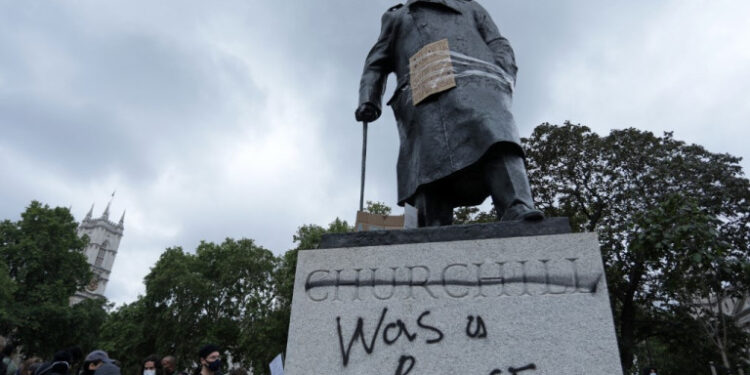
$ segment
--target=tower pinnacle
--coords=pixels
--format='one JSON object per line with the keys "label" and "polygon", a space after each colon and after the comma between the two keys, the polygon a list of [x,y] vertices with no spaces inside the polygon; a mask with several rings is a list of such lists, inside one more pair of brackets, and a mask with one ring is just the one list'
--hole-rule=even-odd
{"label": "tower pinnacle", "polygon": [[107,219],[109,218],[109,214],[111,202],[111,199],[110,201],[107,205],[102,215],[102,218]]}
{"label": "tower pinnacle", "polygon": [[114,190],[111,195],[111,197],[109,201],[105,210],[102,215],[103,218],[108,220],[109,219],[109,215],[110,207],[116,193],[116,190]]}

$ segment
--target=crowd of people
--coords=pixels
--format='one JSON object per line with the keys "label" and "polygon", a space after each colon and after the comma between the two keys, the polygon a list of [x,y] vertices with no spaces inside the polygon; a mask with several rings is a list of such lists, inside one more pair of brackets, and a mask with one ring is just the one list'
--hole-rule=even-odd
{"label": "crowd of people", "polygon": [[[0,375],[123,375],[121,370],[122,364],[116,359],[112,358],[103,350],[95,350],[85,355],[80,348],[76,347],[66,349],[56,352],[51,360],[46,361],[40,357],[32,356],[24,359],[11,343],[0,343],[1,352],[0,357]],[[187,371],[179,370],[177,358],[171,355],[163,356],[151,355],[141,361],[140,373],[131,375],[188,375]],[[220,348],[212,343],[199,348],[196,359],[198,364],[190,375],[223,375]],[[233,369],[229,375],[247,375],[247,371],[240,369]]]}

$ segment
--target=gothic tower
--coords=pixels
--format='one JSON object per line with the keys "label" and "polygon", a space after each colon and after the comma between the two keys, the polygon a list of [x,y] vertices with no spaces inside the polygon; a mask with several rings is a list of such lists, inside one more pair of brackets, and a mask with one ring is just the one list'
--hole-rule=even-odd
{"label": "gothic tower", "polygon": [[94,275],[91,282],[82,290],[77,292],[71,299],[71,303],[75,304],[86,298],[90,298],[103,297],[122,236],[124,229],[124,211],[118,223],[109,220],[111,200],[102,214],[100,218],[92,218],[93,209],[93,205],[79,226],[78,231],[78,236],[88,235],[89,239],[89,243],[85,249],[85,254],[92,271]]}

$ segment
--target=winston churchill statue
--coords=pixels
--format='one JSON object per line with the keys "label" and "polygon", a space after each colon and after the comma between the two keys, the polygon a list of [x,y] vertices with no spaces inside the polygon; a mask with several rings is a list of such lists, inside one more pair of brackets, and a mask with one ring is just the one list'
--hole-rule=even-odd
{"label": "winston churchill statue", "polygon": [[355,114],[357,120],[370,122],[379,118],[387,76],[394,72],[397,78],[397,87],[393,96],[387,103],[393,110],[397,122],[400,139],[400,149],[397,166],[399,206],[408,203],[417,207],[419,226],[451,225],[454,207],[479,205],[490,195],[500,220],[543,220],[543,213],[534,207],[516,125],[510,110],[517,72],[514,53],[507,39],[503,37],[485,9],[474,0],[409,0],[404,4],[390,8],[383,16],[380,36],[367,57],[360,85],[359,105]]}

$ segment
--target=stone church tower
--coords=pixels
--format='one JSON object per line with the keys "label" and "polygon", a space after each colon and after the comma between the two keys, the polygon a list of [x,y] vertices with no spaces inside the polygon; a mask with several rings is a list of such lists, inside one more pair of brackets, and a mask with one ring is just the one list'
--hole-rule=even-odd
{"label": "stone church tower", "polygon": [[124,211],[118,223],[109,220],[110,201],[100,218],[92,218],[93,210],[93,205],[79,226],[78,231],[78,236],[88,235],[89,239],[89,243],[85,250],[85,254],[92,271],[94,275],[91,282],[82,290],[77,292],[71,299],[71,304],[77,303],[86,298],[90,298],[103,297],[122,236],[124,229]]}

